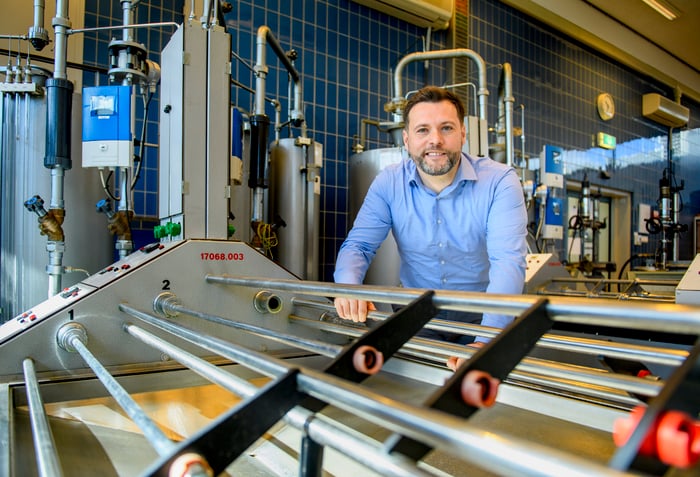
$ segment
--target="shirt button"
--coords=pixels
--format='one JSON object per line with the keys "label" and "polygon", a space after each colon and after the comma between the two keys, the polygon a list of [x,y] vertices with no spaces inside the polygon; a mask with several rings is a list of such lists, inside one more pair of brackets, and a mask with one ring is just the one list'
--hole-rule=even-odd
{"label": "shirt button", "polygon": [[447,279],[445,278],[443,278],[442,281],[442,283],[447,283]]}
{"label": "shirt button", "polygon": [[443,247],[443,243],[441,241],[439,244],[438,242],[438,247],[442,248]]}
{"label": "shirt button", "polygon": [[440,264],[443,265],[445,264],[445,260],[440,260]]}
{"label": "shirt button", "polygon": [[441,219],[437,219],[437,224],[441,224],[442,222],[442,220]]}

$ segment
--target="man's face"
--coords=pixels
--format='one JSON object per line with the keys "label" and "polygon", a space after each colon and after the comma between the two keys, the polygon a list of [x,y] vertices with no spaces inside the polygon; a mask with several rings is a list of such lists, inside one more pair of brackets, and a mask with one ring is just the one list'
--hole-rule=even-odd
{"label": "man's face", "polygon": [[456,107],[450,102],[446,100],[437,103],[427,102],[418,103],[410,111],[407,120],[407,127],[403,131],[403,139],[409,155],[420,169],[428,175],[439,176],[449,173],[459,161],[462,147],[465,143],[466,131],[463,119],[458,117]]}

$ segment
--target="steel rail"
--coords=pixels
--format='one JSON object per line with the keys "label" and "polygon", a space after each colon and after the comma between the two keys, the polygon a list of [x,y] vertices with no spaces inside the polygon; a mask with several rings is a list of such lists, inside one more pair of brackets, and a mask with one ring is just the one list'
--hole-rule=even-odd
{"label": "steel rail", "polygon": [[68,352],[77,352],[85,362],[92,370],[108,391],[131,419],[141,430],[148,441],[160,456],[165,455],[175,448],[175,445],[148,416],[142,409],[90,351],[86,344],[87,336],[82,325],[72,322],[59,329],[57,339],[61,347]]}
{"label": "steel rail", "polygon": [[[656,396],[663,386],[661,382],[577,366],[563,364],[538,358],[525,357],[511,374],[512,378],[535,384],[549,384],[558,383],[560,379],[568,382],[575,381],[584,386],[576,391],[582,394],[592,393],[597,397],[604,397],[610,399],[613,395],[615,400],[621,400],[626,404],[639,404],[637,399],[626,399],[618,394],[602,394],[590,385],[595,385],[610,389],[648,396]],[[404,355],[429,359],[438,361],[436,354],[446,357],[452,356],[469,359],[476,350],[466,346],[413,337],[401,350]],[[324,322],[321,329],[354,337],[361,335],[364,331],[350,327],[345,327]],[[316,326],[312,319],[291,315],[290,319],[300,323]],[[553,378],[557,381],[541,379],[541,377]],[[532,376],[539,376],[540,380],[534,381]],[[568,390],[574,390],[571,386],[567,386]]]}
{"label": "steel rail", "polygon": [[[642,360],[665,365],[676,366],[688,356],[688,352],[684,350],[663,348],[662,347],[613,342],[588,338],[572,337],[548,333],[544,335],[537,345],[547,348],[593,355],[603,354],[607,356],[635,360]],[[464,334],[474,336],[495,337],[502,329],[479,325],[460,323],[434,319],[426,325],[426,328]],[[333,305],[303,298],[293,297],[291,304],[310,307],[332,313],[335,317],[335,309]],[[368,314],[368,319],[384,320],[391,314],[386,312],[373,311]]]}
{"label": "steel rail", "polygon": [[181,304],[175,295],[169,295],[166,297],[161,296],[157,297],[154,303],[154,309],[161,311],[167,316],[176,316],[181,313],[197,318],[229,327],[238,329],[278,342],[327,356],[334,356],[341,352],[343,346],[327,343],[322,341],[293,335],[288,333],[284,333],[255,325],[231,320],[220,316],[202,312],[189,308]]}
{"label": "steel rail", "polygon": [[533,443],[511,438],[478,429],[460,419],[442,412],[402,403],[357,385],[321,372],[294,366],[264,354],[191,329],[180,324],[157,317],[122,302],[118,309],[129,315],[140,319],[162,330],[259,372],[281,375],[297,367],[301,372],[297,378],[300,391],[307,393],[330,404],[374,422],[378,420],[392,430],[425,442],[435,448],[445,449],[454,455],[461,458],[466,455],[478,456],[478,465],[492,471],[506,475],[510,474],[548,476],[615,476],[630,475],[564,452]]}
{"label": "steel rail", "polygon": [[[378,446],[362,440],[344,431],[327,419],[323,419],[301,406],[297,406],[288,412],[283,419],[287,423],[308,434],[318,443],[341,452],[370,469],[383,475],[398,477],[433,476],[434,474],[418,468],[413,461],[397,456],[389,456]],[[258,392],[259,388],[248,381],[226,371],[172,344],[133,324],[126,324],[124,330],[130,335],[147,345],[164,353],[206,379],[243,398],[249,398]]]}
{"label": "steel rail", "polygon": [[25,358],[23,364],[24,378],[29,409],[31,427],[36,456],[38,474],[43,477],[59,477],[63,475],[62,469],[58,457],[55,442],[44,407],[43,401],[40,392],[33,361],[31,358]]}
{"label": "steel rail", "polygon": [[[546,306],[547,311],[556,321],[592,325],[614,326],[633,329],[656,330],[671,333],[700,334],[700,307],[687,305],[656,303],[621,303],[603,300],[557,297],[553,297]],[[271,279],[248,276],[235,276],[206,274],[205,279],[208,283],[241,286],[301,293],[313,296],[359,298],[373,301],[403,305],[408,303],[424,293],[426,289],[410,289],[398,287],[385,287],[369,285],[354,285],[286,279]],[[463,311],[492,312],[509,315],[519,315],[542,297],[529,295],[514,295],[442,290],[436,290],[433,302],[436,308]]]}

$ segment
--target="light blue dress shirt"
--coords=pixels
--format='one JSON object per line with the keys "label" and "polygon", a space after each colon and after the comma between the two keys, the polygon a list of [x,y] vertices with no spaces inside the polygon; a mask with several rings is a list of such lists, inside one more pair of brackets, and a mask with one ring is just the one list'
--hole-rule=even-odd
{"label": "light blue dress shirt", "polygon": [[[511,294],[523,293],[526,261],[527,214],[521,185],[514,169],[490,159],[462,154],[454,182],[438,194],[425,187],[414,163],[403,151],[403,161],[387,167],[376,177],[369,189],[351,230],[341,247],[337,258],[334,279],[337,283],[360,284],[377,250],[391,230],[396,241],[401,259],[400,279],[403,286],[413,288],[456,290]],[[514,317],[485,313],[482,322],[485,326],[505,327]]]}

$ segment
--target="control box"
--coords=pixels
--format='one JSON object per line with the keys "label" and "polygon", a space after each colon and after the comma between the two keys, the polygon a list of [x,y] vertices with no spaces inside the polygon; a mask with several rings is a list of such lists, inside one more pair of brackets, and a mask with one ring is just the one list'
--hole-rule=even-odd
{"label": "control box", "polygon": [[82,111],[82,163],[82,167],[115,168],[131,168],[133,163],[132,102],[131,86],[99,86],[83,88]]}

